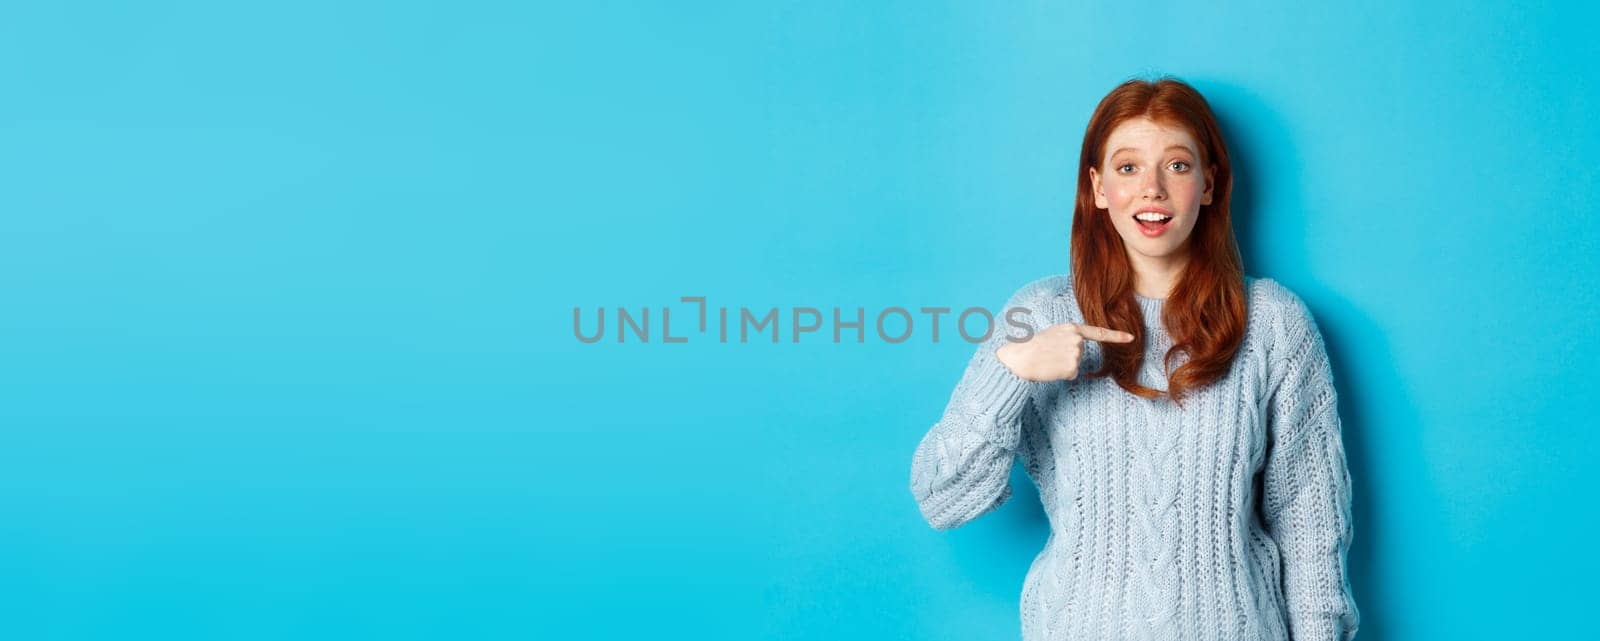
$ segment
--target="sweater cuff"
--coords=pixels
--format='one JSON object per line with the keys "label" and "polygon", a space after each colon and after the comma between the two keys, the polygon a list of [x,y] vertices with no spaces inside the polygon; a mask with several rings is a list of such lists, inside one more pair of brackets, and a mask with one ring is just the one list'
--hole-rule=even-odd
{"label": "sweater cuff", "polygon": [[1290,616],[1292,637],[1297,641],[1304,639],[1308,641],[1348,641],[1355,635],[1355,628],[1346,626],[1339,618],[1319,613],[1301,615],[1291,612]]}

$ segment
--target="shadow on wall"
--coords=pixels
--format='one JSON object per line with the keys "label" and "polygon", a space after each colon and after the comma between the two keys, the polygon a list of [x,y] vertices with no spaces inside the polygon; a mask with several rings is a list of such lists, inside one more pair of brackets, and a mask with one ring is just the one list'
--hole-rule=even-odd
{"label": "shadow on wall", "polygon": [[[1347,567],[1361,615],[1360,638],[1371,641],[1385,640],[1389,617],[1379,606],[1396,601],[1386,592],[1393,564],[1405,562],[1382,550],[1386,525],[1378,515],[1396,511],[1385,507],[1371,453],[1376,442],[1387,448],[1385,460],[1408,469],[1423,469],[1421,434],[1413,405],[1404,395],[1407,387],[1396,369],[1387,335],[1373,317],[1351,305],[1348,298],[1318,286],[1314,274],[1297,280],[1286,276],[1307,271],[1303,265],[1273,264],[1256,256],[1306,256],[1311,242],[1306,223],[1310,216],[1343,216],[1337,201],[1313,206],[1305,201],[1305,167],[1297,152],[1295,132],[1314,128],[1316,123],[1289,123],[1267,102],[1246,88],[1203,79],[1195,84],[1207,97],[1228,137],[1234,169],[1233,220],[1247,274],[1278,278],[1306,302],[1324,338],[1331,362],[1352,485],[1354,534]],[[1283,211],[1263,212],[1261,184],[1273,184],[1272,203]],[[1393,427],[1377,438],[1379,415]],[[1257,251],[1272,242],[1272,252]],[[1273,159],[1270,168],[1261,162],[1264,158]],[[1405,506],[1408,511],[1426,506]]]}

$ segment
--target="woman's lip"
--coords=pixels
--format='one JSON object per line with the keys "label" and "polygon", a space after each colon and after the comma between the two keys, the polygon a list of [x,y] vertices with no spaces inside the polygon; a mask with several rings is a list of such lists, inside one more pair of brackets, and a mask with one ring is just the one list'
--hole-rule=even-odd
{"label": "woman's lip", "polygon": [[1174,219],[1170,219],[1166,222],[1161,224],[1153,229],[1144,224],[1136,219],[1136,226],[1141,233],[1147,237],[1157,237],[1163,234],[1171,225]]}

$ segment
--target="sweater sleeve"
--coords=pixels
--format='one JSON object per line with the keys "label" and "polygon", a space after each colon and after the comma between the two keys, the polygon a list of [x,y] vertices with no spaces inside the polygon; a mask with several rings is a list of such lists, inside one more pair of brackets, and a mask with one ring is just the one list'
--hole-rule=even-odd
{"label": "sweater sleeve", "polygon": [[926,521],[935,529],[946,530],[958,527],[1001,506],[1011,495],[1009,478],[1020,439],[1022,418],[1032,410],[1032,395],[1042,383],[1020,379],[998,360],[995,352],[1008,341],[1005,311],[1017,306],[1030,309],[1029,322],[1036,332],[1043,329],[1041,316],[1027,287],[1016,293],[994,320],[991,336],[979,344],[955,388],[940,419],[924,435],[915,450],[911,467],[911,491]]}
{"label": "sweater sleeve", "polygon": [[1269,444],[1263,469],[1262,517],[1267,531],[1281,554],[1282,589],[1292,641],[1347,641],[1355,635],[1361,619],[1346,572],[1348,550],[1353,537],[1351,483],[1344,450],[1331,367],[1321,334],[1303,302],[1294,299],[1283,359],[1277,361],[1268,411]]}

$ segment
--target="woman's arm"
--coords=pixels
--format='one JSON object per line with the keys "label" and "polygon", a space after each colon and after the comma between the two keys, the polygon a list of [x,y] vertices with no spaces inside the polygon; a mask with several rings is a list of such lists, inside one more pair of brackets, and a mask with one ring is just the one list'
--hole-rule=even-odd
{"label": "woman's arm", "polygon": [[1027,320],[1037,332],[1042,326],[1041,310],[1037,308],[1038,281],[1017,292],[995,318],[991,335],[976,348],[940,419],[922,438],[913,456],[910,488],[926,521],[937,530],[953,529],[997,508],[1011,496],[1009,477],[1020,436],[1022,418],[1033,410],[1031,396],[1041,383],[1019,378],[997,359],[996,350],[1007,342],[1006,310],[1019,306],[1030,310]]}
{"label": "woman's arm", "polygon": [[1269,445],[1263,470],[1262,520],[1282,556],[1282,587],[1292,641],[1347,641],[1354,636],[1361,620],[1346,572],[1347,553],[1353,537],[1351,484],[1343,444],[1331,367],[1319,329],[1302,301],[1293,298],[1281,359],[1274,363],[1268,414]]}

